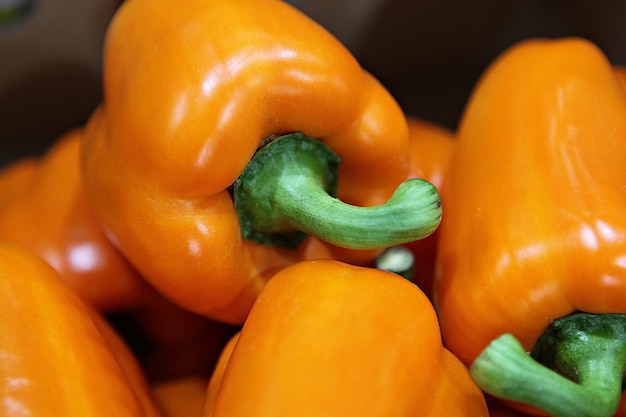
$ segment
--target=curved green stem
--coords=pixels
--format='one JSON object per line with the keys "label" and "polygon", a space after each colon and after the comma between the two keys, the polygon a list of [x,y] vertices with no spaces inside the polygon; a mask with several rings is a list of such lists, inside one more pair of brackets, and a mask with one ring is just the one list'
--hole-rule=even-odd
{"label": "curved green stem", "polygon": [[486,392],[497,397],[528,404],[543,410],[551,415],[559,417],[612,417],[619,405],[626,363],[626,314],[597,314],[579,313],[556,320],[544,332],[529,355],[515,337],[510,334],[505,334],[493,340],[470,367],[470,373],[477,384]]}
{"label": "curved green stem", "polygon": [[336,187],[339,158],[324,144],[320,141],[296,133],[278,138],[258,151],[234,185],[234,200],[244,238],[261,243],[295,248],[307,234],[341,247],[352,249],[378,249],[422,239],[435,231],[441,220],[441,203],[436,187],[425,180],[413,179],[403,182],[387,202],[379,206],[361,207],[347,204],[334,197]]}
{"label": "curved green stem", "polygon": [[414,277],[415,257],[412,251],[405,247],[401,246],[394,246],[386,249],[375,259],[375,268],[395,273],[411,281],[412,281]]}

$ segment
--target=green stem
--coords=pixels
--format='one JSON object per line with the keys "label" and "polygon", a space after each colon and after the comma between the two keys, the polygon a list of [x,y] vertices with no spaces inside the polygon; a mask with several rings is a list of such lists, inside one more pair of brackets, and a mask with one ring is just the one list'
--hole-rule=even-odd
{"label": "green stem", "polygon": [[402,246],[394,246],[386,249],[375,259],[375,268],[395,273],[411,281],[413,280],[414,276],[415,258],[413,252],[407,248]]}
{"label": "green stem", "polygon": [[469,368],[474,380],[485,392],[498,397],[531,405],[557,417],[612,417],[620,403],[624,373],[626,369],[626,314],[601,314],[577,313],[554,321],[539,338],[530,356],[512,334],[505,334],[493,340]]}
{"label": "green stem", "polygon": [[425,180],[413,179],[403,182],[387,202],[379,206],[361,207],[347,204],[334,197],[337,180],[337,171],[340,160],[325,144],[320,141],[296,133],[278,138],[258,151],[234,185],[234,199],[244,238],[261,243],[295,248],[307,234],[341,247],[352,249],[378,249],[410,242],[426,237],[436,230],[441,220],[441,203],[436,187]]}

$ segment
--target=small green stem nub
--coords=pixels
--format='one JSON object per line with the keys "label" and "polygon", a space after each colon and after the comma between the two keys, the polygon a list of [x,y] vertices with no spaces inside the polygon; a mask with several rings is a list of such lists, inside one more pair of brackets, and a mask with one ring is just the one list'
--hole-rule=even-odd
{"label": "small green stem nub", "polygon": [[386,249],[375,259],[375,268],[395,273],[413,282],[415,267],[415,256],[411,250],[402,246],[394,246]]}
{"label": "small green stem nub", "polygon": [[234,185],[234,200],[244,238],[261,243],[295,248],[307,234],[341,247],[352,249],[378,249],[410,242],[424,238],[436,230],[441,220],[441,203],[436,187],[425,180],[413,179],[403,182],[387,202],[379,206],[361,207],[347,204],[334,197],[337,180],[337,171],[340,160],[334,152],[323,143],[299,133],[279,137],[258,151]]}
{"label": "small green stem nub", "polygon": [[469,368],[472,377],[482,390],[494,396],[531,405],[557,417],[612,417],[620,404],[624,374],[626,367],[626,314],[600,314],[578,313],[555,320],[542,335],[529,355],[513,335],[505,334],[493,340]]}

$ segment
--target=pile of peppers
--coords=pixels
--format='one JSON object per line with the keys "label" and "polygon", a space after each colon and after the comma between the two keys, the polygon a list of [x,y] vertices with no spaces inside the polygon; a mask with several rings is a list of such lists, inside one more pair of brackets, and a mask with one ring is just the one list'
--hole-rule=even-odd
{"label": "pile of peppers", "polygon": [[278,0],[189,0],[173,6],[164,0],[125,0],[110,24],[104,45],[103,98],[84,125],[67,131],[42,155],[20,159],[0,170],[0,312],[4,329],[0,335],[1,415],[205,417],[266,416],[466,416],[626,416],[622,390],[626,359],[626,176],[620,156],[626,154],[626,69],[613,65],[596,45],[583,38],[527,39],[509,47],[487,67],[469,97],[455,131],[404,113],[392,95],[326,30],[290,5]]}

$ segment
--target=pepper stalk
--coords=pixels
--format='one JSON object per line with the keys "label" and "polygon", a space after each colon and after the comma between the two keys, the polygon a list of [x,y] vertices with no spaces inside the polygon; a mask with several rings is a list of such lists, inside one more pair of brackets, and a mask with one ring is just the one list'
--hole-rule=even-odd
{"label": "pepper stalk", "polygon": [[543,410],[556,417],[609,417],[614,415],[620,403],[624,373],[626,369],[626,314],[603,314],[577,313],[553,321],[540,337],[529,355],[512,334],[504,334],[493,340],[471,365],[470,374],[483,391],[500,398],[527,404]]}
{"label": "pepper stalk", "polygon": [[381,205],[369,207],[360,207],[347,204],[335,197],[340,159],[329,147],[322,142],[299,133],[294,133],[277,138],[258,150],[235,183],[233,189],[234,201],[244,238],[261,243],[296,248],[307,234],[338,246],[350,249],[378,249],[415,241],[426,237],[435,231],[441,220],[442,214],[440,197],[435,186],[427,181],[415,178],[402,182],[388,201]]}

